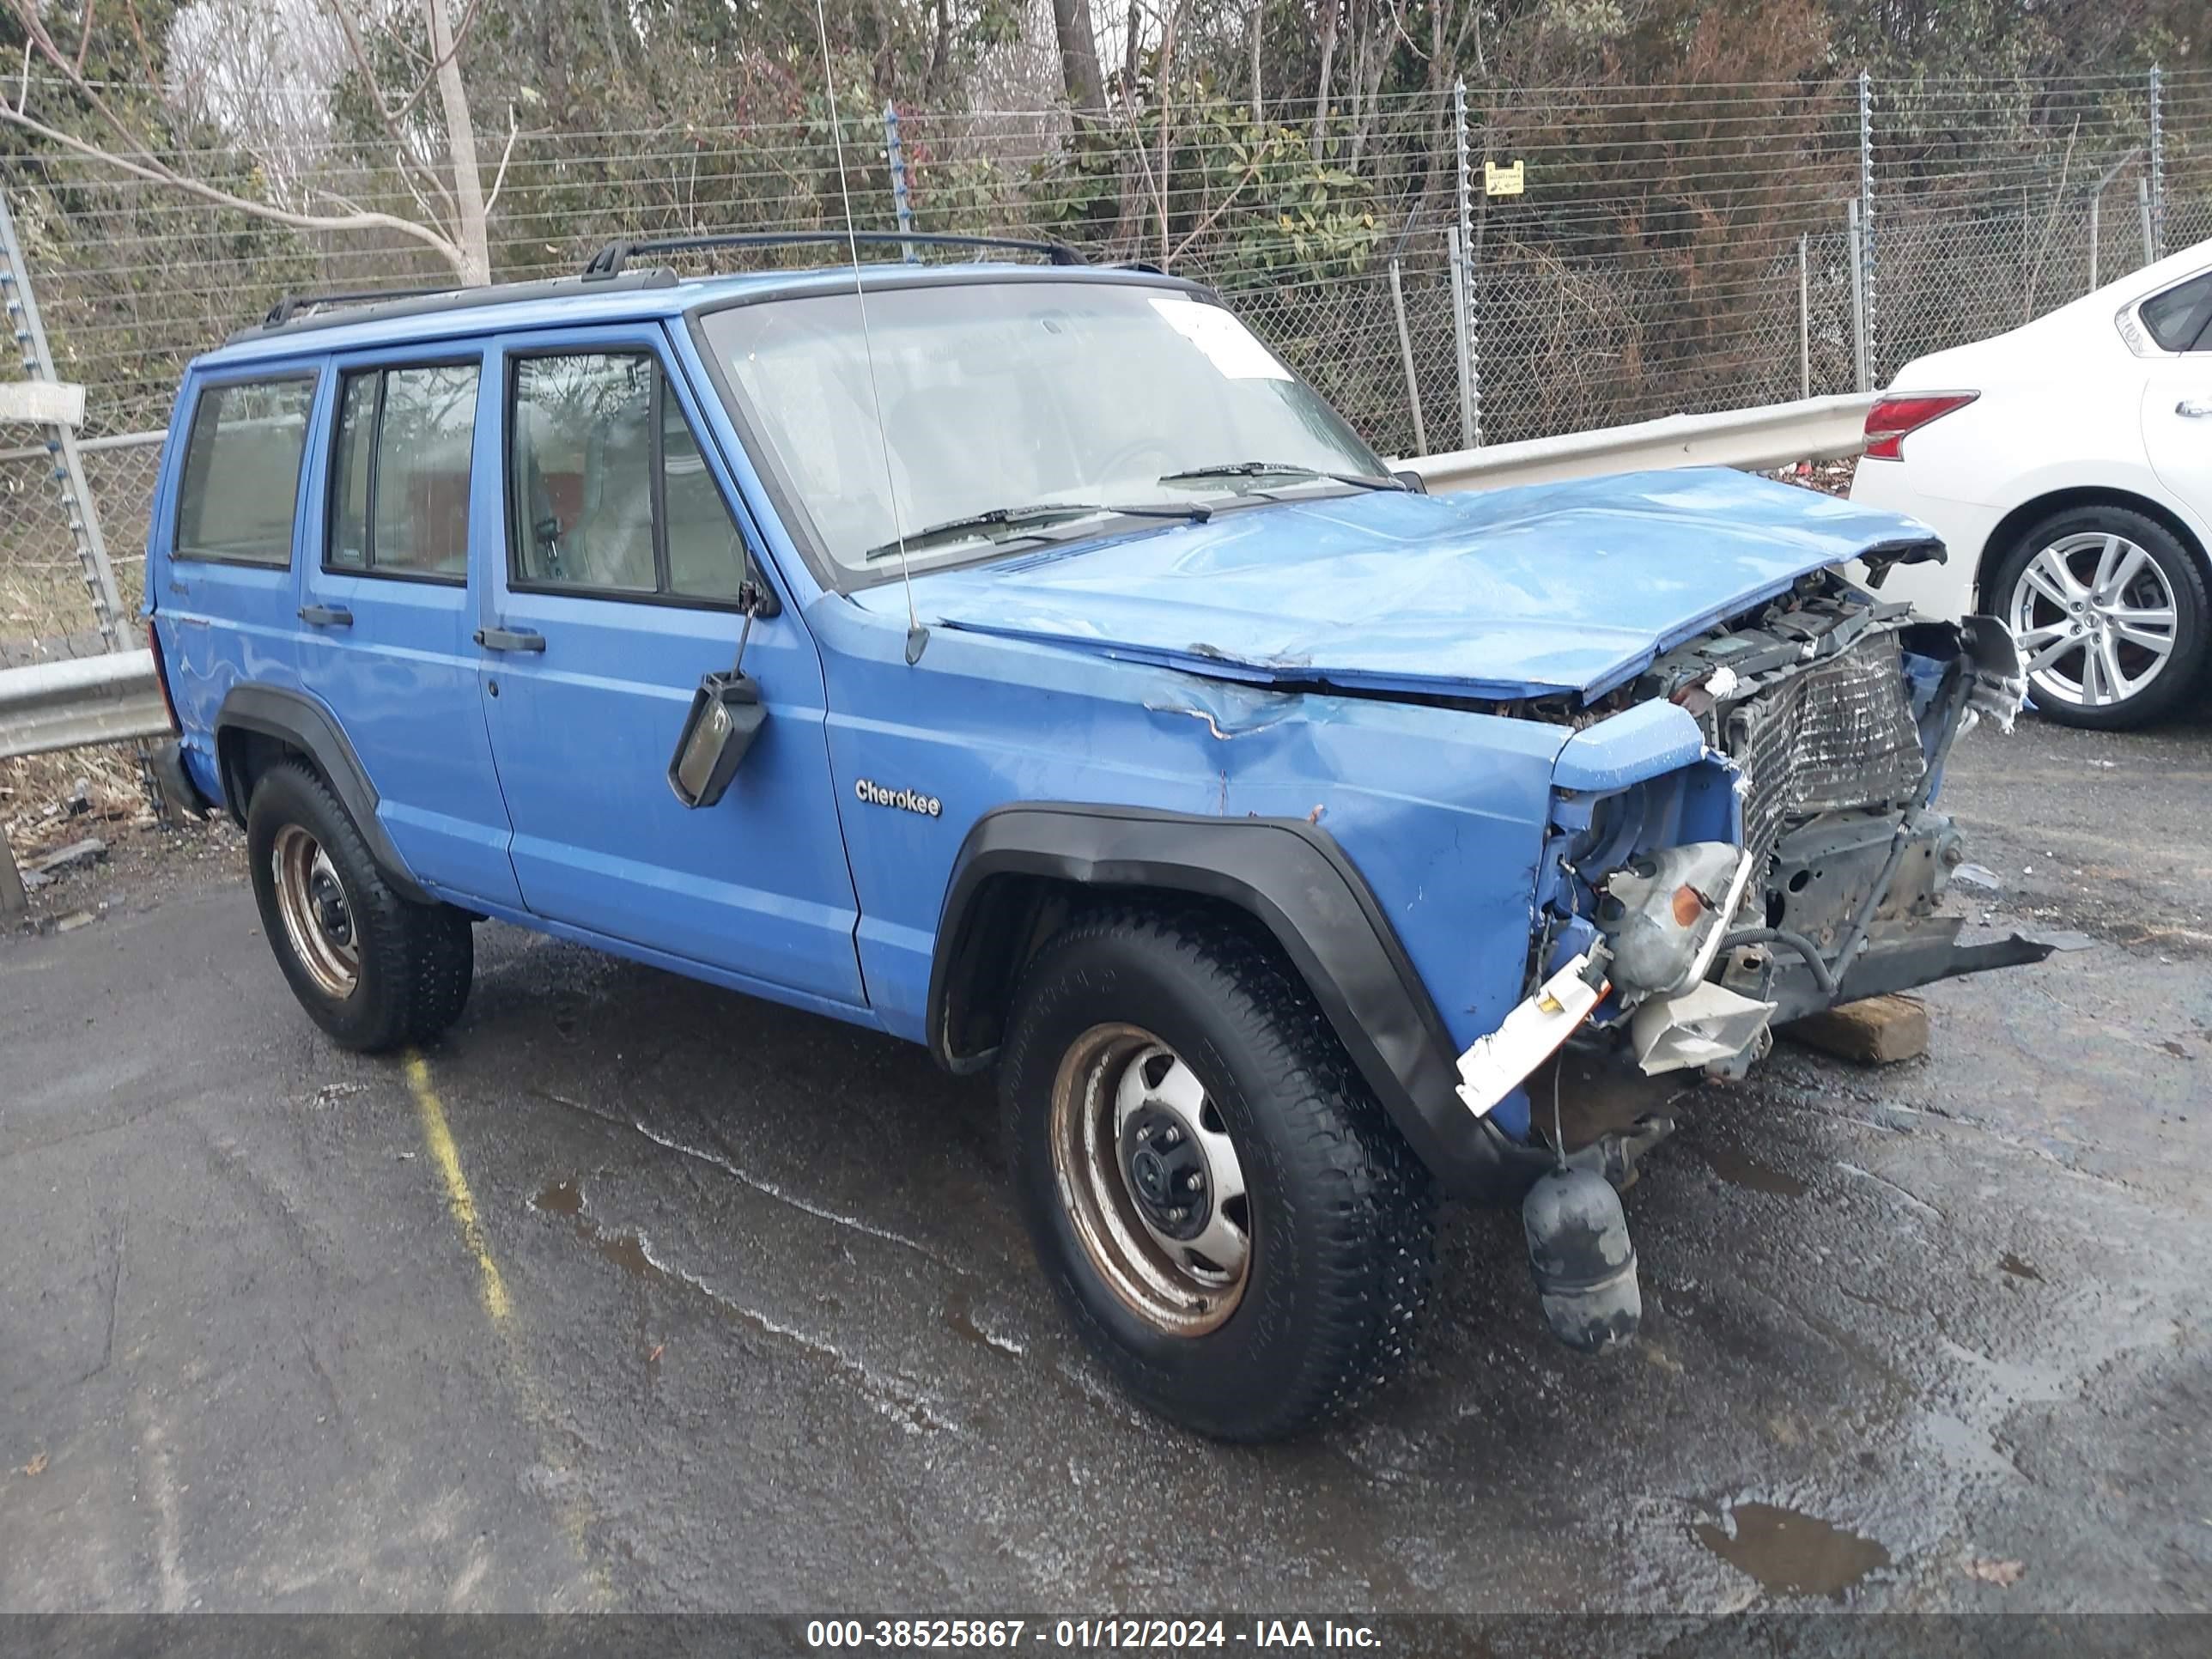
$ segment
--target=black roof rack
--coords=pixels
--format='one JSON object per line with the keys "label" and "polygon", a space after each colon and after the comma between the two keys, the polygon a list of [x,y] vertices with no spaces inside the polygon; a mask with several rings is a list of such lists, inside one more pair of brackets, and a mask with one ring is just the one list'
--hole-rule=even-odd
{"label": "black roof rack", "polygon": [[623,272],[629,259],[635,256],[704,251],[720,248],[864,243],[872,246],[908,245],[1012,250],[1041,255],[1054,265],[1078,265],[1086,263],[1079,252],[1058,241],[1008,237],[915,232],[817,230],[811,231],[729,233],[650,239],[623,239],[607,242],[591,257],[581,273],[586,281],[605,281]]}
{"label": "black roof rack", "polygon": [[368,290],[288,293],[269,309],[259,325],[269,330],[279,327],[309,312],[439,295],[459,291],[451,285]]}
{"label": "black roof rack", "polygon": [[[464,288],[444,287],[287,295],[269,310],[262,320],[232,335],[234,343],[277,332],[297,332],[362,321],[476,308],[552,298],[583,292],[583,280],[574,276],[532,282]],[[678,279],[671,270],[628,272],[613,285],[625,289],[652,289],[674,286]]]}
{"label": "black roof rack", "polygon": [[[645,289],[674,286],[679,278],[667,269],[625,270],[632,257],[734,247],[848,244],[848,232],[824,230],[726,234],[610,241],[593,254],[580,276],[492,286],[466,287],[440,286],[362,290],[307,291],[285,295],[256,323],[231,336],[237,342],[278,331],[295,332],[356,322],[514,303],[610,287]],[[849,234],[849,241],[880,246],[901,244],[1017,251],[1039,255],[1056,265],[1082,265],[1083,256],[1064,244],[1048,240],[951,234],[863,231]]]}

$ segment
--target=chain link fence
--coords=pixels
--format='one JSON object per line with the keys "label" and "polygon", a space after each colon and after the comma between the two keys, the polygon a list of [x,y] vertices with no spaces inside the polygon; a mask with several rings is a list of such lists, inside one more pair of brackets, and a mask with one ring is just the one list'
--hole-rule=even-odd
{"label": "chain link fence", "polygon": [[[2006,84],[1932,81],[1893,88],[1876,83],[1871,95],[1875,378],[1883,380],[1917,356],[2013,328],[2145,263],[2150,256],[2150,106],[2148,78],[2104,76],[2054,83]],[[2176,122],[2169,79],[2164,124],[2168,169],[2203,126]]]}
{"label": "chain link fence", "polygon": [[[2165,77],[2160,112],[2163,204],[2150,202],[2150,88],[2145,79],[2095,76],[2063,81],[1468,90],[1469,399],[1490,443],[1852,389],[1857,378],[1855,277],[1869,289],[1874,380],[1923,353],[2014,326],[2143,263],[2153,206],[2172,249],[2212,234],[2212,72]],[[995,110],[896,112],[913,229],[1052,235],[1103,261],[1140,261],[1212,283],[1386,454],[1461,447],[1462,367],[1451,254],[1459,187],[1452,94],[1358,95],[1328,108],[1194,98],[1077,117],[1059,103],[1050,58],[1010,58]],[[182,367],[290,289],[377,290],[452,280],[421,245],[389,232],[290,230],[73,157],[2,166],[62,375],[88,387],[86,469],[126,604],[136,604],[159,436]],[[494,270],[501,280],[568,274],[604,240],[732,230],[842,228],[839,143],[855,223],[875,231],[898,228],[883,111],[794,98],[789,110],[731,126],[519,135],[489,224]],[[22,431],[0,434],[0,641],[77,639],[91,620],[49,457]],[[419,211],[404,183],[352,147],[294,144],[278,167],[214,150],[168,157],[177,167],[291,204],[335,200],[410,217]],[[1484,167],[1519,163],[1521,193],[1491,193]],[[508,143],[505,132],[479,137],[488,171]],[[1847,227],[1870,173],[1863,243]],[[839,257],[817,246],[793,251],[788,264]]]}
{"label": "chain link fence", "polygon": [[[0,668],[64,657],[92,655],[108,648],[94,620],[83,563],[76,550],[61,487],[59,459],[40,446],[0,450]],[[163,434],[126,434],[87,443],[82,456],[88,490],[109,539],[110,559],[126,615],[136,610],[142,595],[146,536]]]}

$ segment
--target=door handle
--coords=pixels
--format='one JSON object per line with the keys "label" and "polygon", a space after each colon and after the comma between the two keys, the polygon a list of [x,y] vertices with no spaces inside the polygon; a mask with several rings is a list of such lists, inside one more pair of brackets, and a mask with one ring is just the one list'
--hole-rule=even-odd
{"label": "door handle", "polygon": [[353,616],[349,608],[312,604],[300,608],[298,614],[301,619],[316,627],[349,627],[353,622]]}
{"label": "door handle", "polygon": [[2185,398],[2175,404],[2175,414],[2188,418],[2202,418],[2212,416],[2212,398]]}
{"label": "door handle", "polygon": [[543,652],[546,646],[544,635],[533,630],[511,630],[499,626],[477,629],[473,636],[476,643],[486,649],[498,651]]}

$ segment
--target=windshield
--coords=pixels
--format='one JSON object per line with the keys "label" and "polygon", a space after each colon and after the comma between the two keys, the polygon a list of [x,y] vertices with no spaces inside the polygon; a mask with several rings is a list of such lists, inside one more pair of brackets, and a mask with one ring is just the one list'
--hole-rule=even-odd
{"label": "windshield", "polygon": [[1351,487],[1328,475],[1389,479],[1384,465],[1340,417],[1226,309],[1176,289],[1090,282],[1009,281],[872,289],[866,299],[873,385],[855,296],[850,293],[758,302],[708,313],[701,322],[708,343],[811,521],[820,546],[850,582],[895,575],[902,535],[913,568],[972,560],[994,550],[1122,527],[1117,508],[1179,518],[1243,500]]}

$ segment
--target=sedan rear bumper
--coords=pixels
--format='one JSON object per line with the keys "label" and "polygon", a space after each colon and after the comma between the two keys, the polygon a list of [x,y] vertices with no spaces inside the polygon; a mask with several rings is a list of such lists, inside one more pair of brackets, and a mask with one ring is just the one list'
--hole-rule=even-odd
{"label": "sedan rear bumper", "polygon": [[[1982,556],[2004,514],[1997,507],[1931,495],[1915,487],[1910,463],[1862,459],[1855,475],[1851,492],[1852,501],[1901,514],[1927,526],[1946,544],[1947,560],[1892,567],[1878,591],[1882,599],[1909,601],[1921,616],[1933,620],[1956,621],[1984,607],[1977,602],[1977,569]],[[1853,580],[1864,583],[1869,577],[1863,565],[1850,568]]]}

